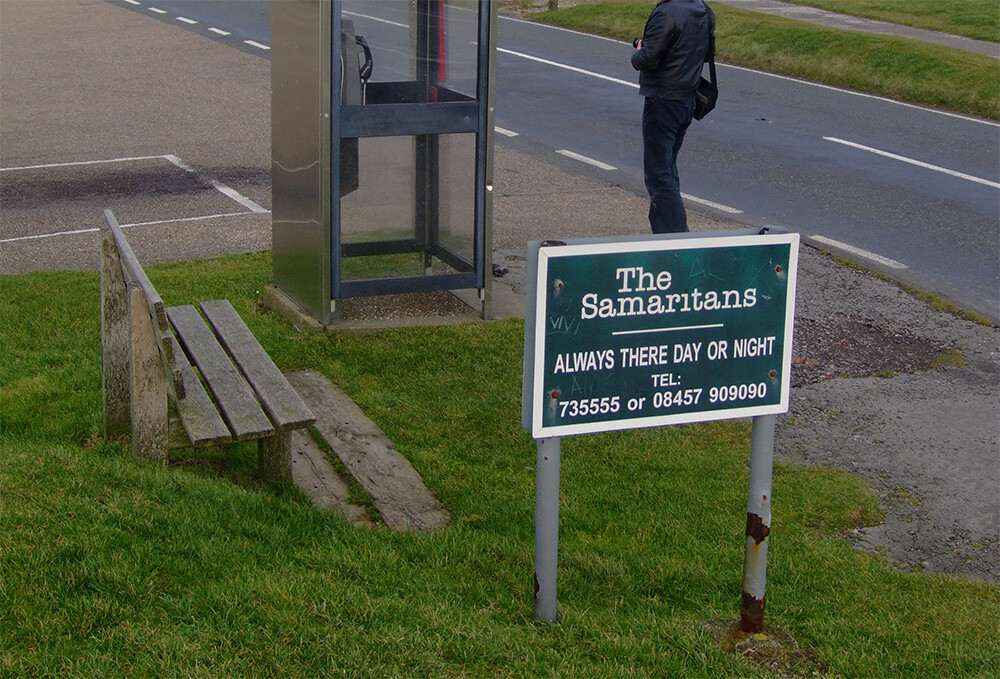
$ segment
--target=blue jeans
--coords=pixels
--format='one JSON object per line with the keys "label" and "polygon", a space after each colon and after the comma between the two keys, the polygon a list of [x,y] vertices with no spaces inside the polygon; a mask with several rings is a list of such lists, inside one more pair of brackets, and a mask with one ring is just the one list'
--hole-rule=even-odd
{"label": "blue jeans", "polygon": [[679,100],[647,98],[643,110],[642,127],[644,147],[644,181],[650,197],[649,222],[653,233],[688,232],[685,210],[680,191],[677,158],[686,131],[692,120],[694,105],[694,98]]}

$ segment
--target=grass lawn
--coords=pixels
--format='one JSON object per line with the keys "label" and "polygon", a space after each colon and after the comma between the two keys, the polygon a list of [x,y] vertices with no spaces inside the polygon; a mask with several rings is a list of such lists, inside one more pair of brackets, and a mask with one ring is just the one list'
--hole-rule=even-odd
{"label": "grass lawn", "polygon": [[[903,38],[832,29],[794,20],[743,10],[717,3],[712,5],[717,17],[717,58],[721,62],[783,74],[911,102],[992,119],[1000,119],[1000,61],[987,56]],[[652,3],[644,0],[620,0],[586,3],[530,15],[536,20],[628,41],[641,34]],[[938,3],[938,5],[965,5],[962,3]],[[996,21],[990,30],[996,35]]]}
{"label": "grass lawn", "polygon": [[[240,443],[216,453],[186,453],[166,468],[130,457],[122,444],[101,440],[98,274],[58,272],[0,278],[0,676],[331,677],[760,677],[774,676],[719,647],[706,623],[739,614],[750,426],[738,421],[573,438],[563,442],[558,626],[532,622],[534,443],[519,427],[522,322],[508,321],[472,326],[319,336],[300,333],[256,305],[270,277],[269,256],[253,255],[149,268],[150,277],[169,305],[228,297],[281,367],[318,369],[342,385],[410,460],[453,515],[452,525],[432,535],[401,535],[382,527],[363,529],[314,510],[293,487],[254,481],[254,446]],[[850,473],[780,464],[776,467],[766,620],[788,631],[810,655],[807,669],[828,677],[996,677],[1000,661],[1000,589],[990,585],[892,569],[876,556],[855,552],[839,534],[881,520],[873,490]]]}

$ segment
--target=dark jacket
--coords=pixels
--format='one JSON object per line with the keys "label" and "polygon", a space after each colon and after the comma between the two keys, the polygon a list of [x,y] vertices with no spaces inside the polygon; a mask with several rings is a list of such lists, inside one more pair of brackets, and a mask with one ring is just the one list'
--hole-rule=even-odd
{"label": "dark jacket", "polygon": [[639,73],[640,94],[647,97],[667,99],[682,99],[693,96],[697,88],[703,65],[710,49],[714,50],[714,37],[715,17],[711,9],[701,0],[661,0],[654,9],[647,20],[642,38],[642,47],[632,52],[631,63]]}

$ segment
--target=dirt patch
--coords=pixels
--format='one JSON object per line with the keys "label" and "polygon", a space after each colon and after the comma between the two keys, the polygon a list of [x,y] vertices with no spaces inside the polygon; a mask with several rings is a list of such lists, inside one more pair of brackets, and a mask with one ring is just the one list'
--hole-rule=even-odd
{"label": "dirt patch", "polygon": [[344,321],[361,321],[421,317],[449,317],[470,315],[470,307],[448,292],[425,292],[344,299],[341,303],[341,312],[340,319]]}
{"label": "dirt patch", "polygon": [[810,649],[803,649],[788,632],[774,625],[765,623],[763,633],[746,633],[741,630],[739,620],[729,619],[709,620],[706,625],[724,651],[737,653],[748,662],[764,669],[781,678],[791,678],[825,676],[829,670]]}
{"label": "dirt patch", "polygon": [[821,321],[809,318],[796,319],[793,347],[791,385],[796,387],[838,377],[886,377],[928,369],[949,347],[941,343],[900,331],[895,331],[858,317],[836,313],[832,318]]}

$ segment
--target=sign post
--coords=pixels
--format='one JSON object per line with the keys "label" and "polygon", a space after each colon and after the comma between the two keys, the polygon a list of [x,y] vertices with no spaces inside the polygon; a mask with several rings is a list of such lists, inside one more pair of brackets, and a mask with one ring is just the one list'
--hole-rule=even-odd
{"label": "sign post", "polygon": [[535,548],[534,619],[552,623],[556,623],[556,580],[557,574],[559,487],[561,442],[558,437],[538,439],[536,446],[537,450],[536,473],[536,523]]}
{"label": "sign post", "polygon": [[762,620],[773,450],[774,415],[788,410],[798,234],[762,234],[747,231],[665,237],[639,237],[624,241],[592,239],[558,243],[529,243],[529,292],[526,306],[523,423],[537,440],[535,618],[555,623],[555,578],[558,537],[559,440],[561,436],[745,417],[754,418],[744,589],[745,629]]}

